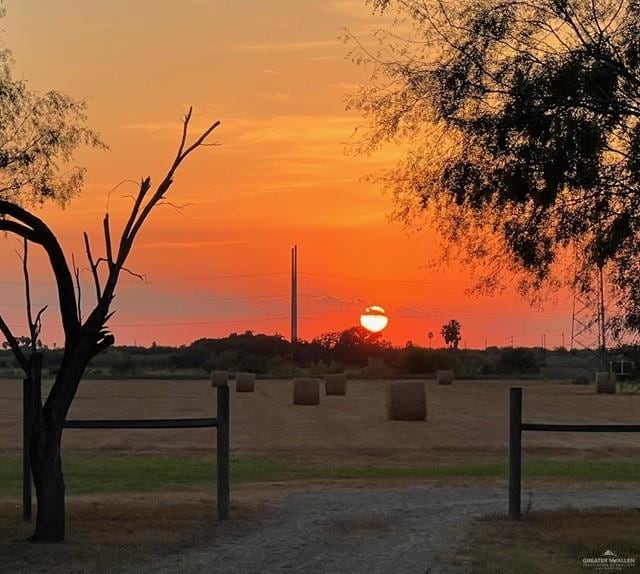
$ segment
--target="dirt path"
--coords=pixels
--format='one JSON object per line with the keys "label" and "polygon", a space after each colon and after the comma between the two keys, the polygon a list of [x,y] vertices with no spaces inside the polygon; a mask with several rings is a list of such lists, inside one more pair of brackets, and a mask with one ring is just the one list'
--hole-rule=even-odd
{"label": "dirt path", "polygon": [[[241,523],[231,521],[222,528],[216,542],[207,549],[191,550],[165,557],[161,563],[149,565],[150,570],[162,574],[258,574],[294,573],[317,574],[358,574],[397,573],[462,574],[466,568],[455,559],[465,548],[465,526],[474,519],[486,515],[506,512],[506,492],[504,488],[488,487],[441,487],[418,486],[386,488],[355,488],[317,487],[290,494],[276,512],[263,519]],[[531,491],[533,510],[573,507],[640,507],[640,492],[626,488],[586,490],[553,489]],[[529,498],[527,490],[523,496],[523,503]]]}

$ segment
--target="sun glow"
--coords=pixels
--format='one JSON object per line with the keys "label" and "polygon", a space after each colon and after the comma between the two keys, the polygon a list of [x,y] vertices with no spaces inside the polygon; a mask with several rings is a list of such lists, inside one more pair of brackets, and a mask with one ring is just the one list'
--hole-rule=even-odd
{"label": "sun glow", "polygon": [[360,317],[360,324],[366,329],[374,333],[380,332],[386,328],[389,320],[383,308],[379,306],[372,306],[366,308],[364,312]]}

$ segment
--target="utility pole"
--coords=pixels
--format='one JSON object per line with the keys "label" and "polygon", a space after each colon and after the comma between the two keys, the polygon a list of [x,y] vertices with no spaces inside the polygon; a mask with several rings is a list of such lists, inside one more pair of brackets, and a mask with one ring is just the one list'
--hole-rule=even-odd
{"label": "utility pole", "polygon": [[291,346],[292,362],[293,364],[295,353],[295,347],[298,337],[298,325],[297,290],[297,244],[291,249],[291,336]]}

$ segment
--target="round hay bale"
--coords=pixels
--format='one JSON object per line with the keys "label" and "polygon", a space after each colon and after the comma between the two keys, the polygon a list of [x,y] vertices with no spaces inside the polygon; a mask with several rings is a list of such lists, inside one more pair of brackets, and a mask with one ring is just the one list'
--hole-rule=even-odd
{"label": "round hay bale", "polygon": [[387,398],[386,403],[388,420],[412,421],[426,420],[427,409],[426,408],[426,399],[425,384],[422,382],[390,382],[387,387]]}
{"label": "round hay bale", "polygon": [[236,392],[254,392],[255,388],[256,376],[254,373],[242,372],[237,372],[236,375]]}
{"label": "round hay bale", "polygon": [[346,376],[343,374],[330,374],[325,376],[325,387],[326,395],[337,395],[342,396],[346,395]]}
{"label": "round hay bale", "polygon": [[589,385],[591,381],[591,379],[590,375],[585,373],[582,373],[576,376],[575,376],[573,380],[572,379],[572,384],[577,385]]}
{"label": "round hay bale", "polygon": [[451,385],[454,378],[454,374],[452,370],[436,370],[436,380],[439,385]]}
{"label": "round hay bale", "polygon": [[320,383],[319,379],[305,378],[298,378],[293,380],[293,405],[319,405],[320,401]]}
{"label": "round hay bale", "polygon": [[597,372],[596,375],[596,392],[599,394],[615,394],[617,389],[616,386],[616,378],[613,373],[605,372]]}
{"label": "round hay bale", "polygon": [[229,374],[228,371],[221,371],[215,370],[217,371],[212,371],[210,379],[212,387],[228,385]]}

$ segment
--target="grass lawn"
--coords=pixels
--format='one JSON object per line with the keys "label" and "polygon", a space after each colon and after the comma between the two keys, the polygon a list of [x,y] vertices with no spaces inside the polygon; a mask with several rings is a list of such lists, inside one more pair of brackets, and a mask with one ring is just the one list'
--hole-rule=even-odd
{"label": "grass lawn", "polygon": [[[63,461],[68,494],[137,493],[160,491],[181,491],[198,490],[213,482],[215,477],[215,462],[213,457],[194,456],[181,458],[140,455],[132,456],[92,456],[68,455]],[[498,458],[480,462],[407,466],[319,465],[295,459],[247,456],[231,459],[231,483],[313,480],[357,479],[422,480],[454,478],[503,479],[507,477],[507,460]],[[524,464],[524,479],[537,478],[601,482],[615,481],[632,482],[640,481],[640,463],[638,459],[577,460],[528,457]],[[0,497],[11,498],[19,496],[21,481],[21,459],[16,456],[2,456],[0,460]]]}
{"label": "grass lawn", "polygon": [[568,574],[603,571],[581,565],[583,558],[598,558],[607,550],[611,550],[621,558],[635,558],[638,563],[636,567],[615,568],[606,571],[613,572],[636,572],[640,566],[640,515],[637,510],[629,511],[579,511],[566,511],[531,513],[523,521],[485,520],[474,523],[472,538],[473,546],[469,557],[471,562],[469,570],[475,574],[546,574],[553,572]]}

